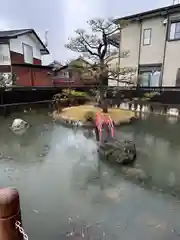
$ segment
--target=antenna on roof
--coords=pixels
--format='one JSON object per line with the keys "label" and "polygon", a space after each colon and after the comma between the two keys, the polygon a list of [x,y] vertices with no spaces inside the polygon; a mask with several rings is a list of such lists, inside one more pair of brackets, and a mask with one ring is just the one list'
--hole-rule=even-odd
{"label": "antenna on roof", "polygon": [[49,30],[47,28],[45,31],[45,43],[44,43],[47,48],[48,45],[48,34]]}

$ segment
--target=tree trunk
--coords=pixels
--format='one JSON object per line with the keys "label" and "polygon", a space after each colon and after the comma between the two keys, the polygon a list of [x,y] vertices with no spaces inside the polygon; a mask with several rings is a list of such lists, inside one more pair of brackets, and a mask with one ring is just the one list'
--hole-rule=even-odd
{"label": "tree trunk", "polygon": [[101,72],[99,78],[100,82],[99,80],[100,84],[100,105],[103,111],[103,113],[107,113],[108,111],[108,106],[107,102],[105,98],[105,90],[104,86],[105,78],[107,78],[106,69],[107,71],[105,64],[104,65],[104,60],[101,60],[100,63],[100,70]]}

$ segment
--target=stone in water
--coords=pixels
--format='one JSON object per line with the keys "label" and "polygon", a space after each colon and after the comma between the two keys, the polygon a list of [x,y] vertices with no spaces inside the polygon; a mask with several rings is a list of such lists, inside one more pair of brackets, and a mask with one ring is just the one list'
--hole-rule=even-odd
{"label": "stone in water", "polygon": [[10,128],[15,134],[20,135],[21,135],[26,132],[26,131],[30,126],[27,122],[22,119],[14,119],[14,120]]}

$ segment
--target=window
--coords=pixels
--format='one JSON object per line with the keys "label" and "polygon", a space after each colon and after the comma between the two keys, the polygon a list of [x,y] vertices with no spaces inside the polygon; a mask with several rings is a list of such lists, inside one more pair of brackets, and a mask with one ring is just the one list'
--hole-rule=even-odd
{"label": "window", "polygon": [[155,71],[151,73],[150,82],[150,86],[155,87],[159,87],[160,85],[160,80],[161,72],[159,71]]}
{"label": "window", "polygon": [[64,72],[64,78],[69,78],[69,72]]}
{"label": "window", "polygon": [[175,22],[170,24],[170,28],[169,37],[170,40],[175,40],[176,39],[180,40],[180,20],[179,22]]}
{"label": "window", "polygon": [[151,43],[151,35],[152,29],[148,28],[150,29],[144,29],[143,36],[143,45],[150,45]]}
{"label": "window", "polygon": [[60,78],[64,80],[69,79],[69,72],[65,71],[62,70],[62,71],[57,72],[59,71],[54,72],[54,77],[56,78]]}
{"label": "window", "polygon": [[149,71],[145,72],[141,72],[140,75],[140,86],[143,87],[159,87],[160,83],[160,71]]}
{"label": "window", "polygon": [[33,64],[33,48],[32,47],[28,45],[23,43],[23,46],[24,60],[25,63]]}
{"label": "window", "polygon": [[143,73],[140,73],[140,86],[143,87],[148,87],[149,85],[149,73],[147,72]]}

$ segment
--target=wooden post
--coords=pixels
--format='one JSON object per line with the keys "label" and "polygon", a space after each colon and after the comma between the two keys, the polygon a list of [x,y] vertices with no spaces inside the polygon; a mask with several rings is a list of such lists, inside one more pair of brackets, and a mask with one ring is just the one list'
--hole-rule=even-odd
{"label": "wooden post", "polygon": [[21,223],[21,216],[20,205],[19,194],[17,190],[12,188],[6,188],[4,189],[0,189],[0,240],[22,240],[23,238],[22,234],[19,231],[16,227],[15,225],[16,221],[20,221]]}

